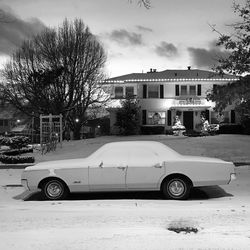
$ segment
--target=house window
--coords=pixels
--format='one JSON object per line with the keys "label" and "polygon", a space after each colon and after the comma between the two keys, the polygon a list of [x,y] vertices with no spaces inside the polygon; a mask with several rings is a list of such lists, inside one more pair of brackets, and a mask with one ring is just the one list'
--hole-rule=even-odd
{"label": "house window", "polygon": [[126,87],[125,89],[125,93],[126,97],[133,97],[134,95],[134,87]]}
{"label": "house window", "polygon": [[148,124],[151,125],[163,125],[165,124],[165,120],[166,116],[165,117],[165,112],[148,112]]}
{"label": "house window", "polygon": [[196,94],[196,85],[190,85],[189,88],[189,95],[191,95],[195,96]]}
{"label": "house window", "polygon": [[115,98],[119,98],[117,99],[122,98],[123,98],[123,87],[115,87]]}
{"label": "house window", "polygon": [[188,94],[187,91],[187,85],[181,85],[181,96],[186,96]]}
{"label": "house window", "polygon": [[0,119],[0,126],[3,127],[7,127],[9,124],[8,120],[6,119]]}
{"label": "house window", "polygon": [[159,86],[157,85],[149,85],[148,88],[148,98],[159,98]]}
{"label": "house window", "polygon": [[220,112],[222,113],[212,111],[211,114],[211,124],[227,123],[229,123],[229,113],[228,111]]}

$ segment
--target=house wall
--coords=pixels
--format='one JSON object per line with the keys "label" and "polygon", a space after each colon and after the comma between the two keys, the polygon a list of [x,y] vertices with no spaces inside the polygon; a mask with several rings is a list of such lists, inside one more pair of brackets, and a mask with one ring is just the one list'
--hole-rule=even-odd
{"label": "house wall", "polygon": [[[186,81],[180,81],[164,82],[160,81],[148,82],[140,82],[126,83],[112,84],[112,97],[115,98],[115,86],[124,87],[124,96],[125,94],[125,86],[134,86],[134,93],[138,98],[141,109],[146,115],[146,124],[144,124],[142,120],[142,125],[152,125],[152,114],[158,112],[165,118],[162,118],[160,124],[154,124],[164,126],[165,129],[170,129],[172,126],[177,112],[181,112],[180,119],[183,125],[184,121],[184,112],[188,111],[193,113],[193,130],[200,130],[201,118],[200,120],[202,112],[207,112],[209,122],[215,122],[215,115],[213,110],[215,103],[206,100],[206,96],[212,89],[214,84],[219,85],[228,83],[223,81],[205,80],[188,80],[190,81],[184,80]],[[145,92],[143,85],[147,85],[147,92],[150,85],[159,86],[159,94],[158,98],[144,98]],[[111,133],[117,133],[117,129],[114,125],[116,120],[115,110],[110,113],[111,125]],[[232,105],[227,107],[225,111],[226,117],[226,122],[231,122],[231,111],[235,107]],[[199,102],[197,103],[182,105],[180,105],[180,99],[184,103],[188,101],[191,97]],[[183,85],[187,86],[188,91],[187,95],[181,95],[181,86]],[[190,95],[189,91],[191,86],[196,86],[196,95]],[[163,85],[163,94],[162,98],[160,98],[160,85]],[[179,85],[179,96],[176,96],[176,85]],[[201,91],[198,96],[198,85],[202,86],[201,87]],[[169,118],[168,116],[171,116],[171,123]],[[167,112],[171,109],[171,113]],[[236,119],[237,122],[237,116]]]}

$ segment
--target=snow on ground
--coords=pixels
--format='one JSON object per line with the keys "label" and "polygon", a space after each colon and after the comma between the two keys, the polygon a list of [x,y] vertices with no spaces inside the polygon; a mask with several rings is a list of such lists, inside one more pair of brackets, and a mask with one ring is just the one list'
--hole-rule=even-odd
{"label": "snow on ground", "polygon": [[250,136],[244,135],[221,135],[201,137],[170,136],[162,135],[134,136],[123,137],[117,136],[104,136],[86,140],[72,141],[64,141],[61,149],[59,145],[56,152],[41,155],[40,151],[36,151],[35,156],[38,162],[42,161],[64,159],[86,157],[104,144],[109,142],[125,140],[148,140],[159,141],[169,146],[181,154],[204,156],[221,158],[222,159],[237,162],[250,162]]}
{"label": "snow on ground", "polygon": [[[161,194],[156,192],[136,193],[76,194],[70,196],[68,200],[62,201],[41,201],[39,194],[29,194],[19,187],[22,169],[0,169],[0,250],[15,250],[20,249],[31,250],[47,250],[120,249],[153,249],[157,250],[166,249],[250,249],[250,166],[241,166],[236,168],[237,180],[228,185],[198,188],[192,191],[190,200],[184,201],[173,201],[163,199]],[[171,146],[181,153],[214,156],[225,159],[237,159],[237,161],[250,161],[249,151],[250,137],[232,136],[226,135],[222,136],[195,138],[178,138],[155,136],[140,137],[138,138],[148,140],[155,138]],[[63,148],[43,156],[37,154],[37,161],[66,158],[83,157],[88,155],[105,142],[112,140],[120,140],[122,137],[105,137],[88,140],[64,142]],[[169,227],[180,228],[193,228],[199,231],[190,233],[169,231]],[[138,137],[123,137],[124,140]]]}

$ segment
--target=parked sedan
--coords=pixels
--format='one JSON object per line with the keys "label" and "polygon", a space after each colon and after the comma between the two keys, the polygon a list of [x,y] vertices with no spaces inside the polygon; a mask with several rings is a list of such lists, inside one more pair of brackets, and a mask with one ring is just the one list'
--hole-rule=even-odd
{"label": "parked sedan", "polygon": [[167,146],[159,142],[149,141],[128,141],[124,142],[118,142],[108,143],[101,147],[87,158],[72,159],[64,160],[43,162],[27,168],[23,171],[21,179],[23,186],[27,189],[33,191],[40,189],[43,195],[46,199],[53,200],[64,199],[71,192],[89,192],[122,191],[138,191],[161,190],[167,199],[171,199],[180,200],[188,198],[192,187],[229,184],[235,177],[234,164],[220,159],[204,157],[181,155]]}

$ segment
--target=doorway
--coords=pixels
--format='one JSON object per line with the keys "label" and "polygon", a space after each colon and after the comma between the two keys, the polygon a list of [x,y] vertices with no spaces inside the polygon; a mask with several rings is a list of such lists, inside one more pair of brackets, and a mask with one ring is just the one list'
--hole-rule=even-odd
{"label": "doorway", "polygon": [[188,130],[193,130],[194,124],[194,118],[193,111],[183,111],[183,123],[187,131]]}

